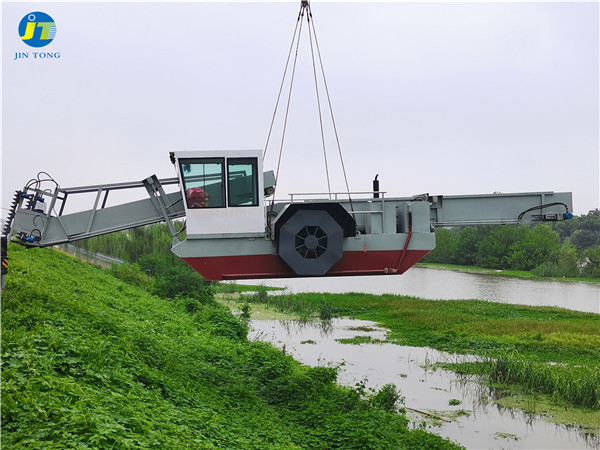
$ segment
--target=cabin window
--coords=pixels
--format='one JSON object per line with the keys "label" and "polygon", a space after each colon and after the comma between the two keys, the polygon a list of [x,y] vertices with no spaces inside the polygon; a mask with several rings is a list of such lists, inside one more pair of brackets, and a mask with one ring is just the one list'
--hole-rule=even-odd
{"label": "cabin window", "polygon": [[257,158],[228,158],[227,162],[228,182],[228,205],[231,207],[254,206],[258,206],[258,185],[257,162]]}
{"label": "cabin window", "polygon": [[224,158],[195,158],[192,160],[180,160],[180,168],[182,176],[186,201],[188,208],[220,208],[225,207],[224,164]]}

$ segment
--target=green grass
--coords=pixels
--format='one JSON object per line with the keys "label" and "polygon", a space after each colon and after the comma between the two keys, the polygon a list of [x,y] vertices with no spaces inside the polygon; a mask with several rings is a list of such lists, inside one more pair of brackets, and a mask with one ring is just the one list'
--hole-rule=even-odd
{"label": "green grass", "polygon": [[124,283],[103,270],[58,252],[10,246],[11,268],[2,298],[2,404],[1,443],[4,448],[50,449],[55,448],[335,448],[452,448],[453,444],[419,430],[409,430],[404,416],[386,411],[389,404],[362,399],[357,391],[336,385],[336,369],[323,367],[311,368],[304,366],[267,344],[247,341],[245,324],[234,318],[225,307],[209,299],[191,305],[190,299],[168,300],[150,294],[139,287]]}
{"label": "green grass", "polygon": [[279,291],[284,290],[284,288],[276,287],[271,287],[259,285],[260,286],[252,285],[245,285],[236,283],[232,283],[214,282],[212,288],[215,293],[228,294],[247,292],[255,292],[260,290]]}
{"label": "green grass", "polygon": [[384,343],[387,341],[367,336],[356,336],[352,338],[342,338],[336,339],[336,341],[345,344],[352,344],[356,345],[365,344],[379,344]]}
{"label": "green grass", "polygon": [[584,366],[570,365],[550,365],[534,361],[524,357],[515,352],[507,353],[491,360],[486,361],[489,367],[487,371],[492,381],[499,383],[517,383],[525,387],[527,392],[537,392],[550,395],[555,400],[565,400],[576,405],[600,410],[600,367],[590,368]]}
{"label": "green grass", "polygon": [[600,414],[597,409],[583,408],[573,408],[562,405],[558,405],[550,396],[542,395],[513,394],[501,397],[497,401],[498,404],[505,407],[521,409],[531,414],[539,414],[547,417],[551,417],[553,422],[563,424],[569,426],[578,426],[582,432],[587,432],[597,436],[600,434]]}
{"label": "green grass", "polygon": [[486,374],[491,381],[518,385],[526,391],[551,394],[555,400],[578,406],[600,409],[600,315],[547,307],[536,307],[477,301],[432,301],[400,296],[351,293],[347,294],[302,294],[282,296],[270,300],[280,307],[290,304],[316,311],[321,304],[328,304],[334,316],[346,316],[374,321],[390,330],[387,336],[389,341],[408,346],[427,346],[450,352],[481,355],[489,359],[470,371]]}

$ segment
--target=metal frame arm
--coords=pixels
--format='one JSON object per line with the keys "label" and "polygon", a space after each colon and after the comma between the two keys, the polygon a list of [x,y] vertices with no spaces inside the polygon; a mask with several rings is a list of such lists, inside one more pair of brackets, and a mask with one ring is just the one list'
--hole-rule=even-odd
{"label": "metal frame arm", "polygon": [[568,192],[528,192],[526,193],[505,193],[470,195],[432,196],[427,199],[431,205],[431,224],[436,227],[507,224],[534,224],[544,222],[559,221],[572,218],[572,194]]}
{"label": "metal frame arm", "polygon": [[[141,181],[70,188],[60,188],[53,180],[55,189],[43,189],[39,182],[31,184],[15,194],[11,223],[5,233],[21,244],[32,247],[43,247],[68,242],[165,221],[168,225],[173,237],[177,236],[171,220],[186,216],[180,191],[166,194],[162,186],[179,183],[177,178],[160,180],[154,175]],[[128,202],[114,206],[106,207],[107,198],[110,192],[121,190],[130,190],[144,187],[150,198]],[[91,209],[64,215],[66,200],[77,194],[92,193],[96,193],[94,204]],[[54,210],[60,205],[59,213],[53,215]]]}

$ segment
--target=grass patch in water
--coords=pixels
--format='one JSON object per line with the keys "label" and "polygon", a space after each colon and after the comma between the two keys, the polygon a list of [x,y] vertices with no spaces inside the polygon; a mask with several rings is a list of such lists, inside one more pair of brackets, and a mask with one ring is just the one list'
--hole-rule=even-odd
{"label": "grass patch in water", "polygon": [[550,395],[552,399],[558,402],[566,401],[574,405],[600,410],[600,367],[593,367],[569,365],[553,365],[546,362],[538,362],[527,359],[515,352],[510,352],[487,361],[487,370],[490,380],[497,383],[518,384],[524,388],[526,393],[540,393]]}
{"label": "grass patch in water", "polygon": [[268,307],[281,312],[295,314],[300,320],[307,321],[317,319],[328,321],[334,317],[336,312],[331,304],[322,296],[320,300],[312,297],[310,301],[304,301],[303,294],[284,294],[270,295],[264,286],[258,286],[256,292],[252,295],[248,295],[246,299],[251,303],[256,304],[262,304]]}
{"label": "grass patch in water", "polygon": [[519,437],[517,435],[509,433],[499,432],[497,432],[493,435],[495,435],[495,438],[499,438],[501,439],[518,441],[519,439]]}
{"label": "grass patch in water", "polygon": [[[426,346],[449,352],[479,355],[498,360],[500,365],[509,364],[502,371],[505,381],[520,384],[530,392],[550,393],[556,402],[600,409],[600,315],[550,307],[539,307],[505,304],[474,300],[433,301],[401,296],[352,293],[348,294],[305,294],[283,296],[277,300],[284,310],[288,304],[294,310],[316,311],[319,304],[328,303],[335,316],[344,316],[373,321],[390,330],[387,336],[388,341],[410,346]],[[519,358],[506,359],[507,354],[517,354]]]}
{"label": "grass patch in water", "polygon": [[338,342],[344,344],[351,344],[355,345],[366,344],[379,344],[386,343],[386,341],[369,336],[365,335],[360,336],[356,336],[352,338],[340,338],[335,340]]}
{"label": "grass patch in water", "polygon": [[354,331],[361,331],[368,332],[381,331],[381,329],[379,329],[367,326],[358,326],[354,327],[349,327],[349,330]]}
{"label": "grass patch in water", "polygon": [[600,412],[600,368],[580,365],[564,364],[555,364],[530,360],[513,351],[492,358],[488,358],[481,362],[445,363],[440,363],[435,366],[463,374],[479,375],[489,384],[505,388],[518,386],[519,392],[527,394],[546,394],[557,404],[568,407],[572,405],[593,409]]}
{"label": "grass patch in water", "polygon": [[553,423],[557,423],[569,426],[578,426],[583,428],[583,430],[596,435],[600,435],[600,411],[589,408],[574,408],[556,404],[549,395],[543,395],[539,394],[535,395],[520,393],[512,393],[496,400],[498,404],[505,407],[522,409],[532,414],[539,414],[551,418]]}
{"label": "grass patch in water", "polygon": [[235,313],[240,314],[245,305],[249,305],[250,320],[298,320],[299,315],[282,312],[281,310],[276,310],[264,304],[256,303],[250,304],[248,301],[249,295],[241,295],[241,293],[216,293],[214,297],[216,301],[226,306]]}
{"label": "grass patch in water", "polygon": [[237,293],[256,292],[260,289],[263,289],[267,291],[281,291],[285,288],[275,287],[270,287],[262,285],[257,286],[255,285],[245,285],[236,283],[226,282],[215,282],[211,285],[215,293],[221,293],[226,294]]}

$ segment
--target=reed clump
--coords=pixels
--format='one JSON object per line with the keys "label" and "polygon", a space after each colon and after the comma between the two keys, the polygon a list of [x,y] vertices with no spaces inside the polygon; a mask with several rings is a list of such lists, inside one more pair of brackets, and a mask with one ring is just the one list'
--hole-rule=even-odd
{"label": "reed clump", "polygon": [[533,361],[524,357],[516,351],[510,351],[495,358],[491,358],[487,361],[489,378],[493,383],[508,384],[518,383],[529,393],[540,393],[550,395],[553,400],[567,402],[575,406],[581,406],[600,410],[600,369],[596,367],[567,365]]}
{"label": "reed clump", "polygon": [[269,295],[268,290],[265,286],[261,285],[256,288],[254,295],[249,295],[247,300],[251,303],[258,303],[266,305],[278,311],[283,312],[297,314],[301,320],[312,320],[314,317],[324,321],[330,321],[336,314],[336,310],[333,305],[322,296],[321,301],[317,302],[302,294],[285,294]]}

